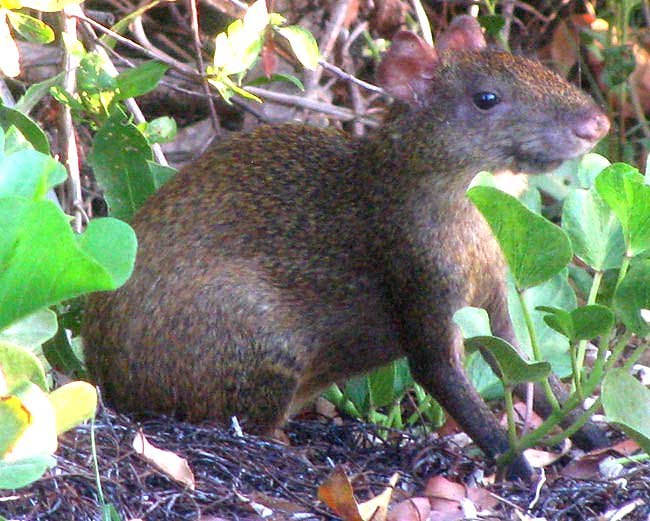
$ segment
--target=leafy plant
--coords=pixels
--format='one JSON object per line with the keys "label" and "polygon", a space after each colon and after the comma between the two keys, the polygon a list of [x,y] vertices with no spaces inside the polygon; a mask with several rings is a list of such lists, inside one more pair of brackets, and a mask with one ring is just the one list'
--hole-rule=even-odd
{"label": "leafy plant", "polygon": [[[41,344],[57,333],[57,318],[47,307],[58,302],[92,291],[115,289],[125,282],[133,268],[136,245],[135,235],[128,225],[113,218],[97,219],[90,223],[83,234],[75,235],[70,228],[69,219],[56,204],[45,197],[49,189],[65,180],[66,174],[62,166],[48,155],[36,150],[17,127],[12,125],[5,132],[0,126],[0,219],[3,223],[3,233],[0,239],[0,323],[0,488],[17,488],[38,479],[46,469],[54,465],[52,455],[56,448],[56,436],[94,415],[97,400],[94,387],[84,382],[72,382],[49,393]],[[14,118],[34,135],[33,122],[13,114]]]}
{"label": "leafy plant", "polygon": [[[541,440],[553,443],[571,434],[603,403],[609,421],[619,424],[644,448],[648,446],[646,426],[650,418],[645,411],[650,410],[650,398],[646,389],[614,366],[622,361],[628,370],[647,346],[642,344],[628,360],[621,359],[631,334],[646,337],[650,331],[644,310],[650,307],[650,263],[642,257],[650,248],[650,188],[641,174],[631,166],[621,163],[610,165],[598,173],[603,162],[588,157],[577,176],[588,184],[585,188],[573,188],[566,197],[561,228],[529,210],[516,199],[489,186],[474,186],[467,193],[489,223],[504,253],[513,279],[512,299],[521,310],[524,322],[513,320],[522,347],[530,346],[528,353],[533,362],[524,361],[506,341],[492,336],[469,336],[467,346],[486,348],[496,358],[509,412],[509,433],[513,448],[504,461]],[[516,435],[510,392],[514,385],[525,381],[541,381],[554,411],[539,428],[518,439]],[[530,291],[552,283],[557,276],[565,280],[568,272],[565,268],[574,254],[588,267],[577,268],[591,284],[583,306],[531,305],[528,296]],[[546,326],[562,337],[557,353],[562,353],[566,344],[573,392],[563,405],[557,401],[547,380],[550,369],[540,347],[540,340],[545,334],[532,318],[541,316]],[[570,411],[576,408],[602,384],[601,396],[577,422],[558,435],[548,435]],[[616,269],[617,277],[612,300],[597,298],[606,269]],[[585,354],[588,340],[598,345],[598,355],[592,367],[585,366]],[[610,354],[610,343],[618,330],[623,330]],[[631,417],[629,408],[630,396],[634,396],[636,407]]]}
{"label": "leafy plant", "polygon": [[[207,69],[209,81],[227,102],[235,93],[249,99],[261,101],[258,97],[241,88],[241,82],[245,74],[255,63],[261,54],[263,55],[266,75],[270,77],[275,67],[273,35],[278,34],[286,40],[297,58],[304,67],[312,70],[317,67],[319,56],[318,46],[310,32],[299,26],[286,26],[286,19],[277,13],[268,13],[265,0],[258,0],[248,8],[243,20],[236,20],[228,26],[226,32],[219,33],[216,38],[213,62]],[[280,79],[286,79],[302,88],[302,84],[295,77],[281,76]]]}

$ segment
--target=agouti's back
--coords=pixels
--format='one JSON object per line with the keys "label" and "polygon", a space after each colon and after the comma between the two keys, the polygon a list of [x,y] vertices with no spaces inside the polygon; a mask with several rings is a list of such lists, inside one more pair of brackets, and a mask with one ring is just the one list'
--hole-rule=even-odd
{"label": "agouti's back", "polygon": [[[87,364],[111,403],[122,409],[173,413],[191,420],[210,418],[226,423],[234,414],[250,429],[264,431],[281,424],[294,409],[332,382],[407,355],[414,377],[433,395],[488,454],[495,455],[507,449],[507,438],[466,377],[461,364],[462,340],[451,315],[465,305],[485,307],[490,314],[494,333],[514,342],[506,308],[503,260],[485,222],[463,195],[467,185],[479,170],[513,169],[540,173],[589,150],[609,130],[608,120],[591,99],[534,61],[487,49],[475,20],[462,16],[440,39],[436,51],[408,32],[397,35],[379,70],[380,84],[402,104],[396,115],[367,139],[354,139],[342,133],[293,125],[265,127],[220,144],[165,185],[139,212],[133,224],[141,244],[133,278],[117,293],[96,295],[89,300],[84,328]],[[523,465],[514,473],[527,474]]]}

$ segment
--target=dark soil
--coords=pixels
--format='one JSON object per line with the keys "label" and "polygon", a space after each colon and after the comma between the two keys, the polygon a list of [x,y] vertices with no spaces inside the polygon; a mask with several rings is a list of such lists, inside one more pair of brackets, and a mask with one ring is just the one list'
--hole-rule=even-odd
{"label": "dark soil", "polygon": [[[338,425],[331,421],[292,422],[286,427],[289,445],[247,435],[237,436],[233,432],[210,425],[197,426],[159,418],[136,423],[127,417],[104,411],[95,423],[96,446],[105,501],[116,509],[122,519],[171,520],[267,519],[324,520],[337,518],[317,498],[318,486],[329,476],[336,465],[343,465],[360,501],[382,492],[393,472],[399,472],[401,477],[393,497],[395,502],[421,493],[428,478],[440,474],[457,481],[468,481],[486,462],[478,455],[472,458],[448,440],[390,432],[387,441],[379,441],[377,428],[351,421]],[[623,482],[550,478],[541,490],[541,496],[532,509],[526,509],[535,496],[534,488],[509,483],[492,486],[492,491],[503,499],[490,519],[516,519],[515,509],[532,517],[562,520],[604,519],[603,514],[634,502],[635,508],[625,519],[648,519],[650,514],[650,466],[637,466]],[[62,437],[57,455],[58,465],[30,487],[14,491],[0,491],[0,514],[10,520],[88,520],[101,519],[96,480],[94,476],[89,426],[82,426]],[[140,427],[152,444],[187,458],[196,479],[196,489],[192,491],[170,479],[134,452],[130,445]],[[259,511],[262,504],[269,510]]]}

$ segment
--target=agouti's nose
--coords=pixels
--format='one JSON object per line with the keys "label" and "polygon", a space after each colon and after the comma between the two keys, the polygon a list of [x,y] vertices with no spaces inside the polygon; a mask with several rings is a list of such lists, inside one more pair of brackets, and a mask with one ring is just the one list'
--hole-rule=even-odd
{"label": "agouti's nose", "polygon": [[597,113],[590,118],[585,120],[577,125],[574,129],[575,135],[583,139],[594,142],[599,140],[605,136],[609,132],[610,124],[608,117],[602,113]]}

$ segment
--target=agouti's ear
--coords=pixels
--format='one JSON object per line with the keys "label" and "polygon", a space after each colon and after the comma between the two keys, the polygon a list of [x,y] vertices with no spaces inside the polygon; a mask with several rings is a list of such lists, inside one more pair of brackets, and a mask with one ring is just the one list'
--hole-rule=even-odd
{"label": "agouti's ear", "polygon": [[468,15],[463,15],[455,18],[444,33],[439,36],[436,41],[436,46],[439,51],[452,50],[480,50],[486,46],[486,42],[480,26],[476,19]]}
{"label": "agouti's ear", "polygon": [[399,31],[393,38],[391,47],[384,56],[379,66],[377,75],[380,86],[394,97],[410,104],[419,104],[428,97],[431,87],[431,83],[438,60],[438,56],[434,48],[429,45],[417,35],[407,31]]}

